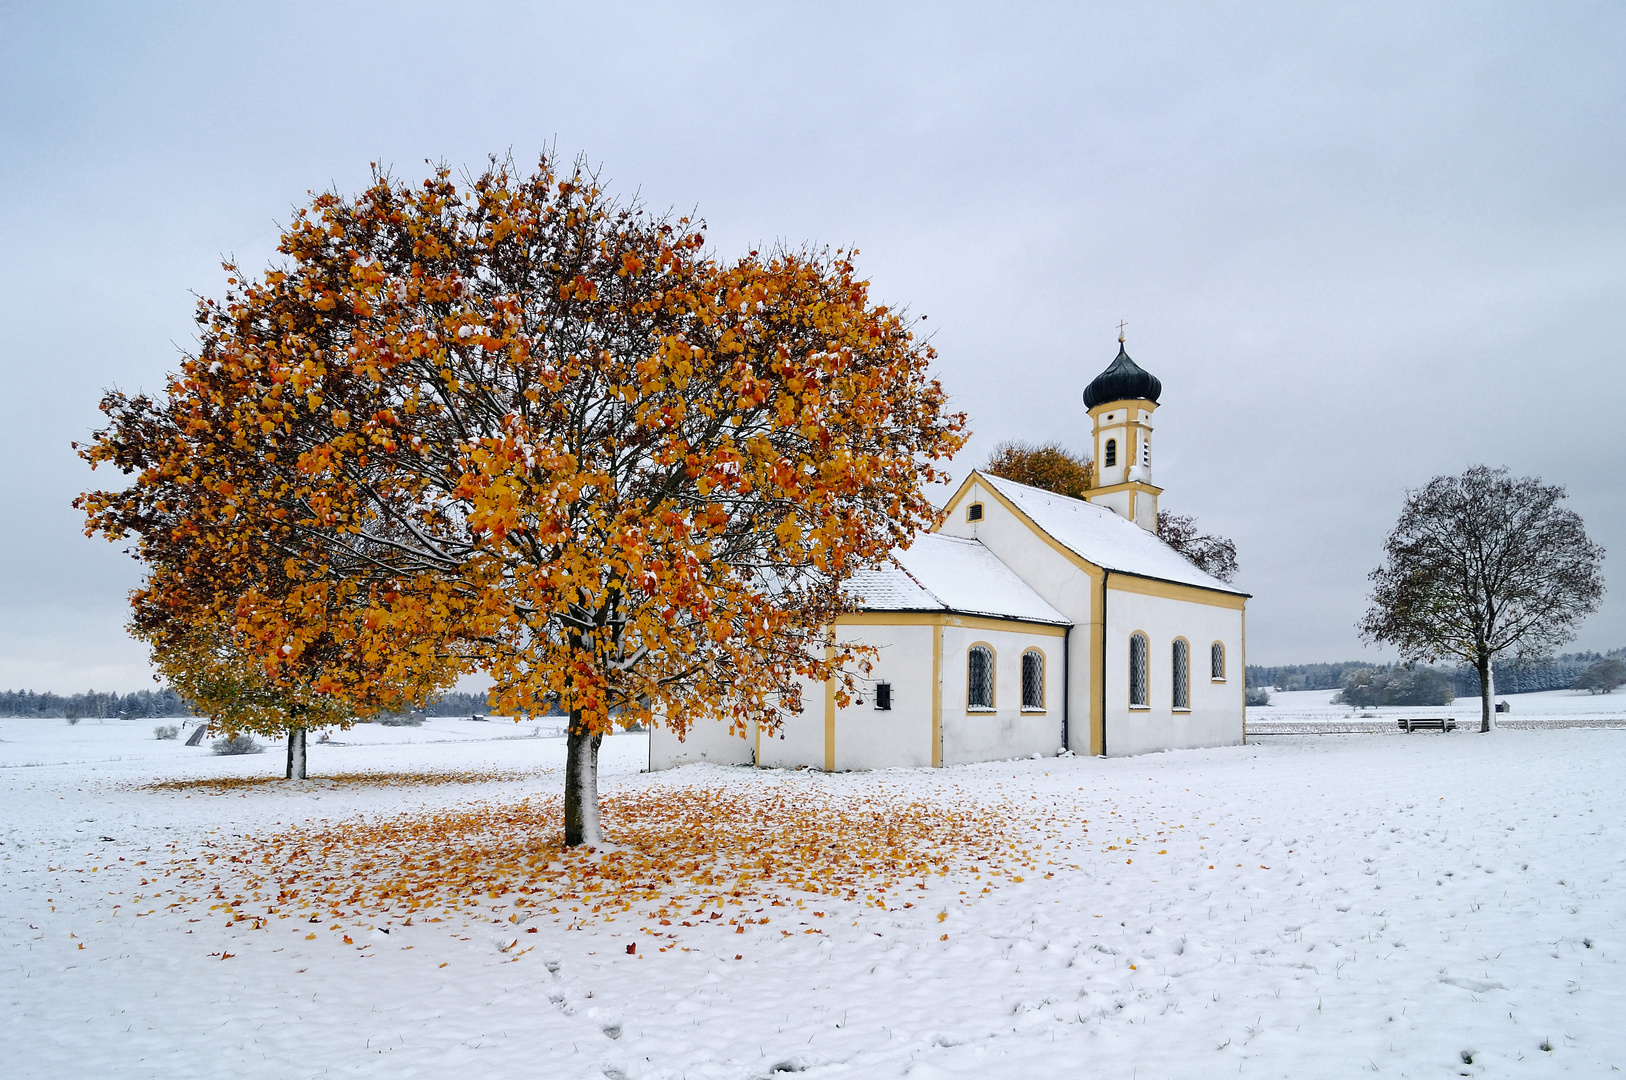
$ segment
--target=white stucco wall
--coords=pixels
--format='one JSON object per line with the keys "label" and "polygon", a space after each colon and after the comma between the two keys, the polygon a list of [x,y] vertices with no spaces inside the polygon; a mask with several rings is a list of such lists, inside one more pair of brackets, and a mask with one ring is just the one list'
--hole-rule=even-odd
{"label": "white stucco wall", "polygon": [[[933,763],[932,743],[933,665],[933,625],[885,625],[872,622],[838,626],[838,639],[877,646],[880,655],[874,659],[870,682],[886,681],[892,684],[892,708],[886,712],[875,709],[873,691],[865,690],[861,701],[837,709],[835,718],[834,767],[838,771],[899,767],[930,767]],[[817,762],[822,767],[824,760],[822,753]]]}
{"label": "white stucco wall", "polygon": [[[874,617],[850,624],[838,624],[838,638],[876,646],[878,653],[856,699],[834,713],[834,770],[840,771],[933,766],[933,697],[941,692],[942,761],[945,765],[1056,753],[1061,741],[1065,637],[1036,627],[948,617],[949,623],[973,621],[976,625],[934,625],[916,616],[900,616],[897,623],[877,622]],[[826,695],[824,684],[804,683],[804,711],[786,718],[776,732],[754,731],[746,740],[729,736],[721,722],[697,723],[682,743],[664,729],[651,734],[651,769],[662,769],[699,761],[730,764],[754,763],[765,768],[827,768]],[[995,653],[995,709],[972,712],[966,706],[969,649],[980,642]],[[1044,709],[1024,711],[1021,706],[1021,656],[1032,647],[1045,655]],[[892,709],[876,710],[873,685],[882,680],[892,685]],[[934,635],[942,634],[941,687],[933,685]]]}
{"label": "white stucco wall", "polygon": [[[1242,612],[1236,609],[1161,597],[1115,588],[1116,581],[1110,576],[1107,583],[1106,689],[1107,704],[1106,749],[1110,757],[1164,749],[1230,745],[1243,742]],[[1131,635],[1138,630],[1148,636],[1148,708],[1129,707],[1129,652]],[[1173,710],[1172,648],[1175,638],[1185,638],[1190,646],[1190,711]],[[1210,647],[1217,639],[1226,648],[1226,680],[1218,683],[1210,677]]]}
{"label": "white stucco wall", "polygon": [[751,764],[753,760],[753,732],[744,737],[729,735],[727,724],[717,721],[702,721],[693,725],[683,741],[665,727],[652,727],[649,737],[649,767],[652,772],[695,762],[710,762],[716,764]]}
{"label": "white stucco wall", "polygon": [[[932,765],[932,626],[865,622],[856,624],[838,624],[837,640],[873,645],[877,650],[868,679],[860,682],[857,698],[835,713],[834,767],[837,771]],[[822,683],[804,683],[804,712],[786,720],[777,734],[760,733],[759,765],[772,768],[826,768],[826,689]],[[874,684],[885,681],[892,684],[893,708],[883,711],[875,708]]]}
{"label": "white stucco wall", "polygon": [[[1089,575],[1013,514],[980,480],[973,480],[968,497],[958,503],[939,531],[948,535],[979,539],[1029,586],[1074,623],[1068,650],[1068,745],[1076,754],[1090,753],[1089,737],[1091,656],[1089,627],[1093,617],[1093,586]],[[966,519],[966,506],[977,501],[985,507],[983,520],[973,523]]]}
{"label": "white stucco wall", "polygon": [[[948,765],[1031,756],[1034,752],[1053,757],[1061,746],[1063,701],[1064,637],[1019,628],[997,629],[982,625],[943,627],[942,723],[943,763]],[[994,651],[995,667],[994,710],[971,710],[968,706],[969,650],[979,643]],[[1038,649],[1045,657],[1044,711],[1022,710],[1021,656],[1028,649]]]}

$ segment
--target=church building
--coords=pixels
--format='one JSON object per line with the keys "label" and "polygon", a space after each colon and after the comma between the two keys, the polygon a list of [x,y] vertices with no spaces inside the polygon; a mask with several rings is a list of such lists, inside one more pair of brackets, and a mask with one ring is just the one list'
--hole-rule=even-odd
{"label": "church building", "polygon": [[804,710],[775,731],[730,735],[724,723],[697,725],[683,741],[662,728],[651,731],[650,768],[659,769],[697,761],[830,771],[948,765],[1061,752],[1114,756],[1169,749],[1239,744],[1244,738],[1244,619],[1247,594],[1203,572],[1155,535],[1160,490],[1152,481],[1152,434],[1162,383],[1130,359],[1121,341],[1117,358],[1083,391],[1094,434],[1095,485],[1079,500],[974,471],[948,501],[940,526],[894,554],[894,565],[855,575],[846,585],[858,609],[836,620],[837,638],[875,646],[879,652],[856,700],[838,708],[833,684],[804,686]]}

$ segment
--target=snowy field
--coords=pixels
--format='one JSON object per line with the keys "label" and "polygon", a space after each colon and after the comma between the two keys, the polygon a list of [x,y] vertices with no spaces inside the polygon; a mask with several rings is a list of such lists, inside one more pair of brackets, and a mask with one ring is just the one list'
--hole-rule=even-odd
{"label": "snowy field", "polygon": [[[1477,730],[1481,720],[1481,697],[1458,698],[1448,706],[1394,706],[1359,708],[1333,703],[1337,690],[1272,692],[1270,706],[1248,708],[1248,729],[1255,735],[1367,732],[1376,733],[1402,733],[1396,721],[1400,718],[1452,718],[1461,730]],[[1561,690],[1517,695],[1497,695],[1496,701],[1509,703],[1510,711],[1495,717],[1498,725],[1512,729],[1551,729],[1567,727],[1626,727],[1626,692],[1598,696]]]}
{"label": "snowy field", "polygon": [[[817,894],[659,921],[650,903],[613,915],[507,893],[407,920],[398,905],[310,919],[297,903],[222,908],[185,879],[204,866],[225,895],[267,838],[408,818],[446,822],[556,795],[564,749],[554,727],[432,719],[420,728],[361,727],[310,748],[313,781],[300,786],[187,783],[280,774],[280,753],[230,759],[152,738],[153,722],[0,720],[0,1000],[0,1057],[6,1077],[773,1077],[1082,1077],[1611,1076],[1626,1065],[1626,729],[1552,725],[1494,733],[1266,735],[1245,747],[1111,759],[1030,760],[941,770],[829,776],[701,767],[644,775],[644,737],[617,735],[604,748],[606,799],[671,798],[697,788],[800,806],[923,804],[1000,823],[993,860],[853,899]],[[1521,695],[1510,720],[1621,719],[1615,698]],[[1281,693],[1275,717],[1347,718],[1347,710]],[[1477,703],[1459,702],[1449,714],[1471,723]]]}

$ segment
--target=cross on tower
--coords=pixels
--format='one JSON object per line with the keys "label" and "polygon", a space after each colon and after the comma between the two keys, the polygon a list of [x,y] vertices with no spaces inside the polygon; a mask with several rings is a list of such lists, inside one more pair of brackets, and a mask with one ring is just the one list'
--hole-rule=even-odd
{"label": "cross on tower", "polygon": [[1127,324],[1125,321],[1120,321],[1118,328],[1120,332],[1118,340],[1122,343],[1125,341],[1124,328]]}

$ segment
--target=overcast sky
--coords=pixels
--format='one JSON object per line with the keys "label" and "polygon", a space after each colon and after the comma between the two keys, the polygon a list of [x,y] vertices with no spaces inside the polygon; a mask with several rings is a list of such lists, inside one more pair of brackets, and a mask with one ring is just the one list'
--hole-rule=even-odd
{"label": "overcast sky", "polygon": [[704,217],[719,255],[774,241],[855,244],[877,299],[929,316],[942,380],[976,432],[952,470],[961,477],[1004,438],[1090,443],[1081,390],[1112,359],[1122,318],[1134,359],[1163,380],[1155,472],[1164,506],[1237,541],[1249,603],[1248,660],[1265,664],[1382,657],[1355,637],[1370,571],[1407,488],[1482,462],[1566,485],[1593,538],[1608,548],[1611,594],[1581,632],[1578,648],[1626,646],[1626,437],[1626,5],[1549,3],[1018,6],[505,4],[0,5],[0,688],[131,690],[150,683],[144,652],[121,629],[139,568],[116,547],[83,538],[73,496],[116,475],[90,473],[68,447],[96,427],[101,389],[155,390],[192,340],[192,295],[223,292],[222,254],[259,269],[272,259],[279,226],[312,189],[358,190],[374,160],[419,179],[428,159],[478,167],[492,151],[530,162],[545,145],[598,164],[615,190]]}

